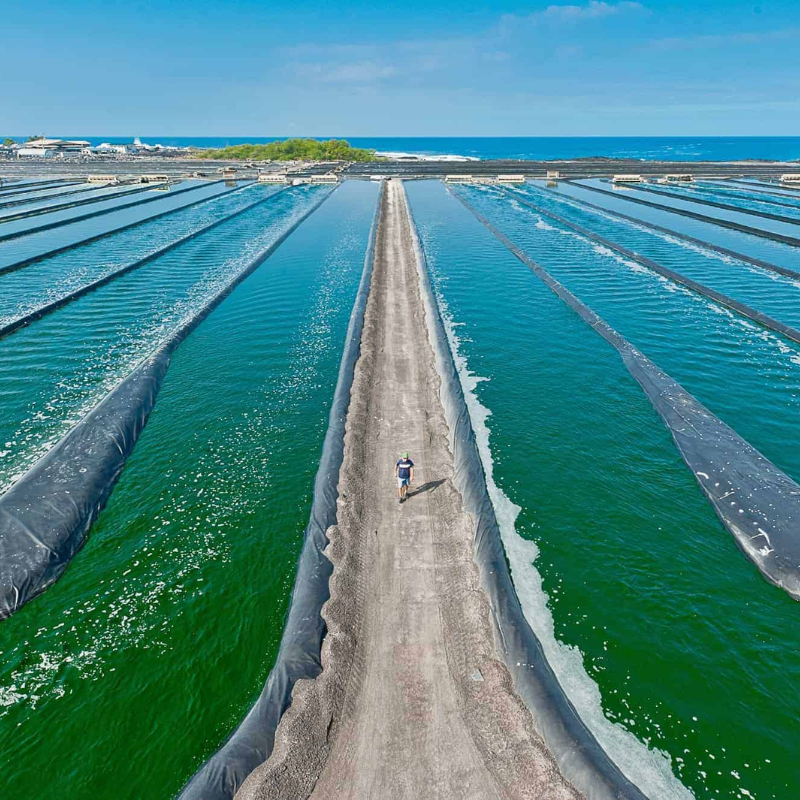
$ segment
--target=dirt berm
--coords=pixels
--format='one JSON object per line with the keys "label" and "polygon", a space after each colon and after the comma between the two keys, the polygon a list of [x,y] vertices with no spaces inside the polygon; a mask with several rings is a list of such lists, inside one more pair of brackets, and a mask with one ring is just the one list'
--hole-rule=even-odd
{"label": "dirt berm", "polygon": [[[377,233],[373,278],[347,421],[344,458],[339,485],[338,526],[330,529],[328,555],[334,565],[330,597],[323,611],[329,630],[322,649],[323,673],[315,680],[297,682],[291,706],[278,727],[273,755],[250,775],[236,795],[236,800],[292,800],[304,798],[532,798],[539,800],[571,800],[582,796],[564,779],[533,725],[530,713],[513,691],[511,678],[495,649],[489,606],[473,558],[473,525],[452,482],[453,463],[447,442],[447,427],[438,394],[440,381],[428,337],[408,216],[399,182],[390,181],[384,196]],[[416,465],[416,482],[406,503],[398,503],[393,468],[401,451],[408,451]]]}

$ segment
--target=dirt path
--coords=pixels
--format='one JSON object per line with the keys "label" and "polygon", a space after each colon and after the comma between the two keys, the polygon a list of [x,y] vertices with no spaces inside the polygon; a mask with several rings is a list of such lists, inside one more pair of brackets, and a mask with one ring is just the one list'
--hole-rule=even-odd
{"label": "dirt path", "polygon": [[[330,629],[323,648],[324,673],[315,681],[304,681],[295,688],[293,704],[280,724],[272,757],[249,777],[236,800],[308,798],[544,798],[555,800],[580,797],[563,779],[532,725],[530,714],[512,691],[509,673],[496,657],[487,603],[472,557],[472,525],[451,482],[452,468],[433,357],[428,338],[401,183],[393,181],[387,185],[376,242],[375,267],[347,426],[345,460],[340,482],[339,525],[331,530],[332,596],[324,611]],[[407,450],[416,464],[416,484],[407,502],[398,504],[393,471],[399,452]]]}

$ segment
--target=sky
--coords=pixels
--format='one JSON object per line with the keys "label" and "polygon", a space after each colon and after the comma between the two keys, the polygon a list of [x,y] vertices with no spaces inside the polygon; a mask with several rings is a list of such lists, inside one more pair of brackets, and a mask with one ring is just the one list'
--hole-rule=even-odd
{"label": "sky", "polygon": [[597,0],[545,3],[404,0],[277,3],[251,0],[130,0],[122,1],[3,0],[0,23],[0,135],[215,136],[535,136],[650,135],[675,136],[800,135],[800,8],[797,0],[750,2],[739,0]]}

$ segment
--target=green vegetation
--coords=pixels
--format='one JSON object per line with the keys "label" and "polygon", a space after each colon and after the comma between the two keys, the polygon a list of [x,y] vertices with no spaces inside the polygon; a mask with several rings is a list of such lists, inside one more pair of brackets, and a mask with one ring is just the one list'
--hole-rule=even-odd
{"label": "green vegetation", "polygon": [[334,139],[323,141],[308,138],[304,139],[294,138],[265,144],[242,144],[221,149],[197,151],[195,155],[200,158],[229,160],[256,161],[274,160],[281,161],[299,160],[328,161],[380,161],[373,150],[354,148],[345,140]]}
{"label": "green vegetation", "polygon": [[15,140],[9,137],[8,137],[4,140],[3,144],[5,147],[9,147],[17,143],[16,142]]}

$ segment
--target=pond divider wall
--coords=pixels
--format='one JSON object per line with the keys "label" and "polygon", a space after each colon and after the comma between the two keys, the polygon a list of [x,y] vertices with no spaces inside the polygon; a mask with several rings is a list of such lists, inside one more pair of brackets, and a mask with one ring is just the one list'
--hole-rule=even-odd
{"label": "pond divider wall", "polygon": [[271,200],[289,189],[287,186],[240,209],[227,215],[156,250],[136,261],[124,266],[93,282],[85,285],[53,301],[12,320],[7,324],[0,326],[0,339],[95,290],[100,288],[122,276],[139,268],[185,243],[241,215],[255,207]]}
{"label": "pond divider wall", "polygon": [[80,179],[71,180],[67,179],[52,179],[21,184],[21,183],[8,184],[7,186],[0,186],[0,198],[29,193],[39,191],[50,188],[57,188],[64,186],[75,185],[84,183],[87,181]]}
{"label": "pond divider wall", "polygon": [[345,426],[356,363],[359,357],[366,306],[371,284],[376,234],[385,187],[382,180],[372,222],[361,280],[351,313],[326,433],[314,486],[312,505],[297,569],[291,601],[277,658],[260,696],[245,718],[222,746],[193,776],[179,795],[179,800],[230,800],[251,772],[270,757],[274,744],[275,732],[283,714],[290,705],[294,684],[301,679],[315,679],[321,672],[321,649],[327,628],[321,612],[330,595],[329,582],[333,568],[324,551],[328,544],[327,530],[337,522],[337,508],[339,471],[343,461]]}
{"label": "pond divider wall", "polygon": [[741,551],[755,564],[766,580],[783,589],[796,600],[800,600],[800,486],[707,409],[504,235],[457,193],[453,195],[528,268],[592,328],[618,351],[626,367],[642,388],[670,431],[678,450]]}
{"label": "pond divider wall", "polygon": [[[734,205],[698,197],[660,190],[637,184],[636,190],[685,202],[693,203],[735,212],[790,224],[800,225],[800,218],[787,216],[755,209],[749,209]],[[778,203],[773,204],[800,210],[797,205]],[[758,199],[751,197],[746,199]],[[768,203],[772,201],[761,201]]]}
{"label": "pond divider wall", "polygon": [[[756,267],[795,279],[800,279],[800,272],[779,266],[774,264],[688,235],[617,211],[600,206],[578,197],[551,192],[553,196],[564,202],[572,203],[633,224],[650,231],[654,231],[684,242],[689,243],[710,251],[738,260]],[[536,191],[543,191],[536,186]]]}
{"label": "pond divider wall", "polygon": [[[792,209],[796,211],[800,211],[800,205],[794,203],[782,202],[774,197],[777,196],[765,192],[755,191],[748,193],[735,191],[738,187],[734,186],[731,192],[731,188],[722,184],[706,182],[699,182],[691,185],[694,191],[705,192],[714,196],[725,198],[733,198],[762,203],[767,205]],[[800,219],[795,218],[796,223],[800,223]]]}
{"label": "pond divider wall", "polygon": [[512,195],[517,202],[531,209],[541,216],[548,218],[589,240],[597,243],[652,271],[713,301],[795,342],[800,344],[800,331],[732,298],[659,264],[656,262],[610,240],[553,212],[541,208],[517,195]]}
{"label": "pond divider wall", "polygon": [[8,617],[59,579],[84,542],[87,532],[104,506],[151,412],[174,351],[180,344],[240,283],[257,269],[333,192],[329,192],[312,205],[283,233],[161,344],[155,352],[146,358],[26,473],[0,497],[0,620]]}
{"label": "pond divider wall", "polygon": [[545,655],[541,644],[526,619],[512,581],[493,504],[490,497],[482,464],[458,372],[430,280],[424,250],[420,242],[411,210],[406,199],[429,335],[441,383],[439,393],[449,430],[449,444],[454,460],[454,483],[463,498],[463,509],[475,519],[473,554],[480,571],[482,586],[488,597],[496,630],[496,644],[514,681],[515,689],[532,714],[535,726],[555,759],[562,774],[589,800],[645,800],[645,795],[614,764],[589,730],[564,692]]}
{"label": "pond divider wall", "polygon": [[[162,200],[189,192],[196,191],[207,186],[223,181],[203,182],[180,189],[171,190],[167,193],[133,201],[109,208],[86,213],[67,219],[47,223],[19,231],[0,235],[0,242],[11,240],[60,227],[111,213]],[[163,184],[150,185],[151,190],[159,191],[156,187]]]}
{"label": "pond divider wall", "polygon": [[[111,236],[116,234],[156,220],[161,218],[225,196],[251,186],[254,182],[250,182],[234,188],[227,189],[212,196],[199,199],[186,204],[157,213],[149,217],[126,224],[91,236],[73,243],[68,244],[34,256],[29,257],[5,266],[0,266],[0,275],[15,271],[63,253]],[[205,185],[212,185],[222,181],[213,181]]]}
{"label": "pond divider wall", "polygon": [[617,198],[632,203],[683,216],[722,227],[763,238],[794,246],[800,246],[800,238],[772,232],[730,221],[663,204],[657,203],[631,196],[629,192],[623,192],[603,189],[595,186],[591,186],[571,180],[563,181],[578,188]]}
{"label": "pond divider wall", "polygon": [[[56,199],[97,190],[102,187],[95,184],[81,188],[63,192],[59,192],[35,198],[24,198],[11,201],[3,201],[3,196],[0,195],[0,209],[38,202],[44,202],[48,200]],[[43,191],[50,190],[46,186],[45,188],[38,191]],[[60,187],[50,187],[51,189]]]}
{"label": "pond divider wall", "polygon": [[[43,206],[32,209],[15,212],[0,216],[0,224],[69,209],[69,208],[112,200],[121,197],[144,192],[155,187],[146,185],[115,192],[110,192],[104,195],[59,203],[49,206]],[[38,198],[33,202],[44,201],[49,198]],[[92,189],[97,190],[102,187],[96,186]]]}

